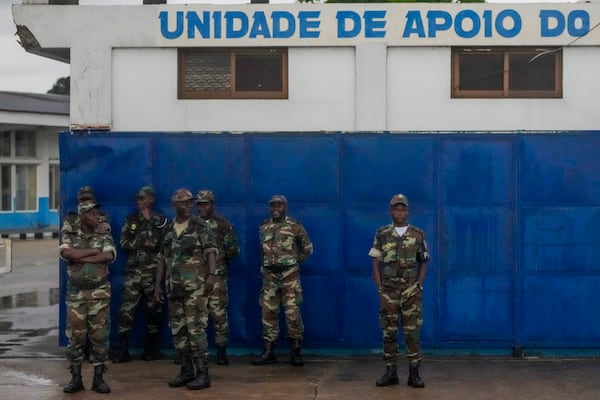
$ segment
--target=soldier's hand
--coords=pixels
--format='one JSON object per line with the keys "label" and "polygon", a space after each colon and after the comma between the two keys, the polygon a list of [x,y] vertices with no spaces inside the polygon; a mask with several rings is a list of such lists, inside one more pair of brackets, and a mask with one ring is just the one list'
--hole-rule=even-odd
{"label": "soldier's hand", "polygon": [[208,274],[205,281],[205,293],[207,294],[211,293],[214,289],[216,280],[216,276],[213,274]]}
{"label": "soldier's hand", "polygon": [[155,300],[162,304],[164,301],[164,296],[162,288],[157,286],[155,289],[154,294],[154,296]]}
{"label": "soldier's hand", "polygon": [[98,226],[98,230],[101,232],[110,232],[111,230],[111,229],[110,225],[106,222],[101,222]]}

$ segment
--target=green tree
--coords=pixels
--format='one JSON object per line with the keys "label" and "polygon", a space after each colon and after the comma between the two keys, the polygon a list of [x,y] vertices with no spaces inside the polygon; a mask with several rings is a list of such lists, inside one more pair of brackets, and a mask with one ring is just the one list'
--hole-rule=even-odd
{"label": "green tree", "polygon": [[51,89],[46,92],[49,94],[70,95],[70,77],[61,77],[56,81]]}

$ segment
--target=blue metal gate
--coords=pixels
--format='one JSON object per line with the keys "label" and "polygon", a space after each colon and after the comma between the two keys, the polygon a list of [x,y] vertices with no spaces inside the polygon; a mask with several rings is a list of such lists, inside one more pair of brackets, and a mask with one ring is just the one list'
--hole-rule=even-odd
{"label": "blue metal gate", "polygon": [[[600,349],[600,323],[594,311],[600,287],[600,181],[599,132],[573,132],[529,134],[457,133],[450,134],[332,133],[207,134],[197,133],[65,132],[60,137],[63,210],[74,210],[78,187],[92,184],[103,207],[110,215],[115,241],[119,241],[120,227],[126,215],[134,210],[134,194],[142,185],[151,184],[157,189],[157,207],[171,217],[170,194],[179,187],[187,187],[194,193],[205,187],[215,191],[218,212],[233,219],[243,251],[230,268],[230,308],[231,346],[241,349],[260,345],[261,332],[258,298],[260,283],[257,225],[268,216],[267,200],[277,192],[288,196],[290,214],[302,220],[313,240],[316,253],[302,266],[306,347],[326,354],[339,351],[363,352],[381,348],[381,335],[378,325],[378,298],[371,280],[371,261],[367,254],[376,228],[389,222],[388,200],[394,192],[406,193],[411,203],[409,220],[426,231],[432,257],[425,285],[423,344],[428,351],[469,351],[510,353],[516,347],[545,353],[566,349],[571,352]],[[112,338],[116,339],[116,327],[125,256],[120,252],[118,260],[112,266],[113,299]],[[65,271],[61,267],[61,332],[64,332],[64,295]],[[136,325],[134,342],[139,344],[142,328]],[[165,325],[163,339],[166,344],[170,337]]]}

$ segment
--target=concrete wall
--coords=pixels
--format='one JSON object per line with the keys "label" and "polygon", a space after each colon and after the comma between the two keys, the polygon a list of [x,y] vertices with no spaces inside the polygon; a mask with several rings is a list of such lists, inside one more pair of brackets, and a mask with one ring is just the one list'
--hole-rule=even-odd
{"label": "concrete wall", "polygon": [[[594,130],[600,126],[600,113],[595,98],[600,85],[596,71],[600,58],[600,30],[593,28],[600,15],[599,3],[539,4],[405,4],[238,5],[234,6],[180,5],[143,6],[13,6],[14,22],[32,35],[21,35],[29,50],[50,57],[68,53],[71,66],[71,129],[109,129],[121,131],[335,131],[483,131]],[[289,48],[289,100],[178,100],[176,88],[177,70],[177,47],[285,46]],[[451,46],[542,46],[546,48],[564,48],[563,99],[451,99]],[[220,37],[201,38],[184,34],[176,38],[167,38],[161,28],[160,17],[168,16],[172,31],[176,14],[208,12],[214,15],[235,12],[251,18],[258,12],[269,17],[274,10],[296,16],[305,11],[318,13],[320,34],[316,39],[299,35],[284,39],[242,37],[235,39]],[[454,17],[464,9],[476,15],[496,17],[504,12],[522,19],[523,29],[515,37],[499,35],[497,19],[487,36],[480,32],[475,38],[461,36],[456,29],[424,29],[426,36],[405,36],[409,12],[425,17],[431,11]],[[362,15],[371,12],[386,13],[385,38],[367,37],[365,32],[350,39],[340,36],[336,18],[339,10]],[[542,35],[540,12],[550,10],[562,16],[586,15],[589,32],[583,33],[581,20],[571,31],[565,29],[561,35]],[[384,28],[373,26],[373,30],[381,32]]]}

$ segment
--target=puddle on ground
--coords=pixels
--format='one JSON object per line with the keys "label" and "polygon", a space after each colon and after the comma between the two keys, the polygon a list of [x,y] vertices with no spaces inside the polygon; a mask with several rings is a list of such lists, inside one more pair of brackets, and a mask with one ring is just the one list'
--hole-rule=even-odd
{"label": "puddle on ground", "polygon": [[10,368],[0,367],[0,374],[2,377],[0,381],[3,385],[9,385],[32,386],[55,386],[56,384],[53,380],[43,377],[39,376],[35,374],[17,370]]}
{"label": "puddle on ground", "polygon": [[15,308],[32,307],[38,307],[54,305],[59,302],[59,288],[54,288],[50,289],[21,293],[14,295],[0,297],[0,310]]}
{"label": "puddle on ground", "polygon": [[18,358],[22,357],[33,358],[55,357],[58,349],[58,318],[59,288],[48,289],[26,292],[13,295],[0,297],[0,358]]}

